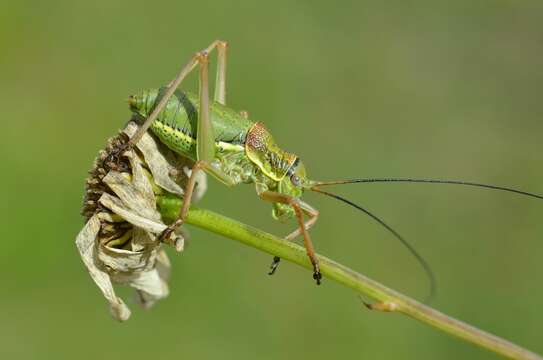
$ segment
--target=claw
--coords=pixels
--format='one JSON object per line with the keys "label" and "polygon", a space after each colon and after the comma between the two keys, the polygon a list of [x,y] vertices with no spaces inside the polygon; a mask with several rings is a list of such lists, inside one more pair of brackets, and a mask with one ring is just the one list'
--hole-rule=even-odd
{"label": "claw", "polygon": [[165,242],[171,239],[171,236],[174,231],[180,226],[181,226],[183,222],[181,220],[177,220],[162,231],[158,238],[160,242]]}
{"label": "claw", "polygon": [[313,274],[313,279],[316,280],[316,284],[319,285],[321,284],[322,275],[318,269],[316,269]]}
{"label": "claw", "polygon": [[318,263],[317,262],[313,262],[313,278],[316,282],[317,286],[321,284],[322,275],[320,272],[320,268]]}
{"label": "claw", "polygon": [[164,242],[168,241],[171,237],[172,233],[173,233],[174,229],[170,228],[172,227],[170,226],[168,227],[162,231],[162,232],[159,236],[159,241]]}
{"label": "claw", "polygon": [[271,265],[270,266],[270,273],[269,271],[268,275],[273,275],[277,269],[279,265],[280,261],[280,258],[276,256],[275,256]]}

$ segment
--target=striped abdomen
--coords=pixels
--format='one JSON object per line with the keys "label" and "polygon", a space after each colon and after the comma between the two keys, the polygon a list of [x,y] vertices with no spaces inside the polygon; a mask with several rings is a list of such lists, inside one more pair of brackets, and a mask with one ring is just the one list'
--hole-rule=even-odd
{"label": "striped abdomen", "polygon": [[[173,95],[150,128],[153,133],[165,144],[174,151],[196,160],[196,142],[199,102],[196,96],[187,92],[182,92],[178,90]],[[244,118],[240,114],[229,108],[213,101],[210,107],[210,115],[214,131],[215,140],[218,151],[237,148],[242,151],[247,131],[253,126],[252,122]],[[131,110],[146,118],[158,102],[165,88],[144,91],[140,94],[129,98]]]}
{"label": "striped abdomen", "polygon": [[[216,148],[216,157],[222,160],[221,166],[225,172],[229,173],[232,167],[243,168],[242,172],[246,172],[255,165],[270,179],[274,181],[281,181],[286,175],[298,157],[279,148],[263,124],[252,122],[242,116],[237,112],[214,101],[210,106],[210,115],[213,128]],[[188,92],[182,92],[178,90],[168,101],[165,107],[150,127],[151,131],[166,145],[174,151],[196,161],[196,138],[199,104],[198,97]],[[133,111],[145,118],[151,113],[166,89],[162,88],[143,91],[140,95],[131,96],[129,100],[130,106]],[[227,163],[224,156],[233,153],[244,153],[245,156],[235,158],[233,163]],[[253,165],[247,167],[248,162]]]}

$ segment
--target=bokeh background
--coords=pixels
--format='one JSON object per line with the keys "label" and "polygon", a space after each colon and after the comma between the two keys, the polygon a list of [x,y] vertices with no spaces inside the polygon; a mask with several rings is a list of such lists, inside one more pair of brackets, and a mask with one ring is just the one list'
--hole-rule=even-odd
{"label": "bokeh background", "polygon": [[[271,256],[192,227],[190,247],[181,255],[170,252],[173,265],[171,296],[147,312],[130,302],[131,290],[120,291],[134,311],[131,320],[120,325],[110,318],[105,302],[75,253],[74,238],[84,223],[79,214],[84,180],[98,149],[129,119],[126,97],[137,90],[166,84],[191,55],[217,38],[229,40],[228,103],[232,108],[249,111],[252,119],[265,122],[281,146],[301,156],[314,179],[395,176],[452,178],[506,185],[543,193],[541,154],[543,71],[543,5],[538,1],[359,1],[355,2],[295,1],[14,1],[0,3],[1,204],[0,299],[0,355],[4,359],[96,359],[245,358],[491,359],[495,356],[403,316],[368,312],[354,293],[328,280],[316,288],[308,271],[284,262],[275,277],[266,276]],[[439,293],[433,307],[539,352],[543,352],[542,224],[543,202],[506,193],[448,186],[405,184],[349,185],[335,190],[376,212],[409,239],[432,265],[439,279]],[[366,217],[315,193],[306,197],[323,215],[312,233],[318,251],[413,297],[423,298],[428,284],[413,258],[389,234]],[[273,221],[269,205],[259,201],[250,185],[229,189],[212,180],[200,205],[278,234],[286,234],[291,228]],[[192,76],[185,87],[196,89],[196,76]]]}

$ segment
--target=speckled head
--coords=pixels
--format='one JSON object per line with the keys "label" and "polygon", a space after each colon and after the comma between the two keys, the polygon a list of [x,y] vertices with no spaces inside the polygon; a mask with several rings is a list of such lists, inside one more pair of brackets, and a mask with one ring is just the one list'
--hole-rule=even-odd
{"label": "speckled head", "polygon": [[281,181],[287,174],[289,170],[297,159],[296,155],[288,153],[279,148],[269,132],[262,123],[256,122],[249,130],[246,137],[245,146],[246,153],[249,159],[262,170],[265,175],[276,181]]}
{"label": "speckled head", "polygon": [[[304,165],[296,155],[286,152],[278,147],[269,132],[262,123],[257,122],[248,131],[245,144],[245,148],[247,156],[265,175],[277,183],[277,192],[297,198],[301,197],[307,181],[306,173]],[[273,216],[280,220],[288,219],[294,216],[294,210],[290,205],[278,203],[274,203]]]}

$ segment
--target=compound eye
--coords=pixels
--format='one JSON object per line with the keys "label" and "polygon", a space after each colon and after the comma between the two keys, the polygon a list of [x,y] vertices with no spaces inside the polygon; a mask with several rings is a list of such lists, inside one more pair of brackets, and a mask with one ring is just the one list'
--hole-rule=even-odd
{"label": "compound eye", "polygon": [[291,182],[296,186],[300,186],[301,184],[300,178],[297,175],[293,174],[290,178]]}

